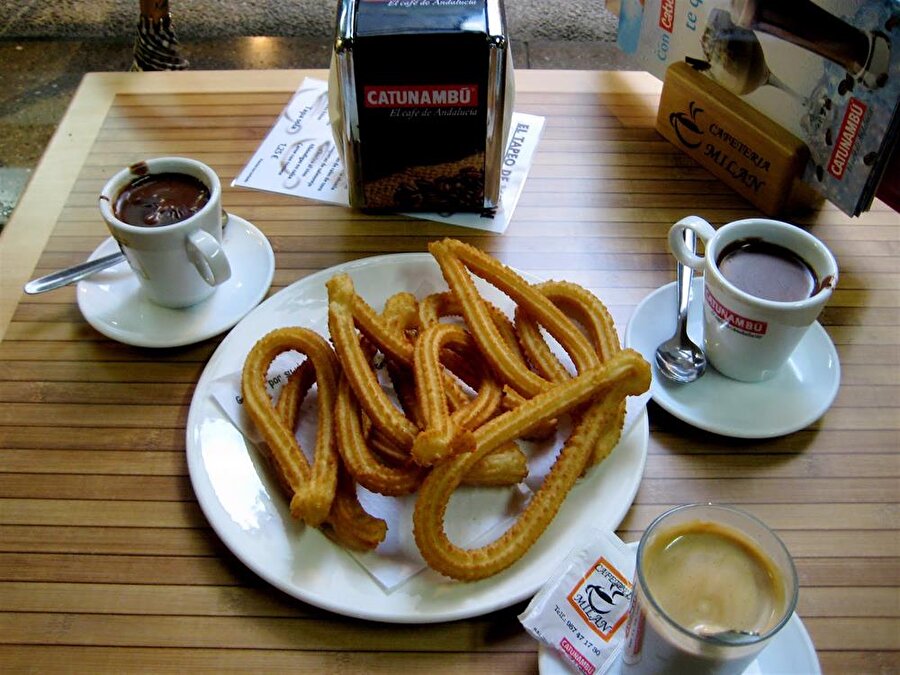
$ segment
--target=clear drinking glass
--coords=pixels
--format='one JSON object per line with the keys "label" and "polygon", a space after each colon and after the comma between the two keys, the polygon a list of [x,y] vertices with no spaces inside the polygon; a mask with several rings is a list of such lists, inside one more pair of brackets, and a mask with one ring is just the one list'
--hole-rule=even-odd
{"label": "clear drinking glass", "polygon": [[640,541],[623,659],[627,675],[644,675],[652,673],[687,673],[707,675],[740,674],[790,619],[797,601],[798,587],[796,572],[789,552],[774,532],[750,514],[726,505],[692,504],[674,508],[658,517],[647,529]]}

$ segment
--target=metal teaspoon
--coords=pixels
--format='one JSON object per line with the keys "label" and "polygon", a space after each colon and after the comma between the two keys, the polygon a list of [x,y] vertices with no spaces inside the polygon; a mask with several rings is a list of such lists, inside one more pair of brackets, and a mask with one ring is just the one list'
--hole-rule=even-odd
{"label": "metal teaspoon", "polygon": [[[707,361],[702,349],[691,340],[687,332],[687,319],[691,284],[693,275],[692,270],[679,262],[676,271],[676,283],[678,307],[676,330],[671,338],[659,345],[656,351],[655,359],[660,371],[666,378],[679,383],[689,383],[699,378],[706,371]],[[684,229],[685,241],[690,251],[694,251],[696,246],[696,235],[691,229]]]}
{"label": "metal teaspoon", "polygon": [[733,629],[705,632],[698,633],[703,637],[725,644],[734,645],[741,645],[754,644],[760,640],[760,633],[756,631]]}
{"label": "metal teaspoon", "polygon": [[[122,251],[69,267],[29,281],[24,286],[25,293],[34,295],[57,289],[78,281],[125,260],[125,255]],[[223,210],[223,228],[228,224],[228,213]]]}
{"label": "metal teaspoon", "polygon": [[26,294],[38,294],[53,290],[73,283],[125,260],[125,255],[121,251],[99,258],[57,271],[42,277],[27,282],[23,287]]}

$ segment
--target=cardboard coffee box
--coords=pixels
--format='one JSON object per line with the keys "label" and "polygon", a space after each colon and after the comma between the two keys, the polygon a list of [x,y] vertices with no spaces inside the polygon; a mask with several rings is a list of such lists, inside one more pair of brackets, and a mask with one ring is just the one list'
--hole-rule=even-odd
{"label": "cardboard coffee box", "polygon": [[664,137],[770,217],[786,216],[807,209],[822,198],[801,179],[810,154],[807,145],[779,125],[686,63],[675,63],[669,67],[664,83],[655,128]]}
{"label": "cardboard coffee box", "polygon": [[351,206],[371,210],[434,211],[489,211],[498,205],[505,136],[512,110],[512,68],[501,0],[343,0],[339,6],[329,89],[332,127],[347,172]]}
{"label": "cardboard coffee box", "polygon": [[808,147],[801,180],[810,188],[853,217],[868,209],[900,141],[900,2],[896,0],[621,0],[617,42],[624,51],[633,55],[635,65],[665,81],[673,64],[687,63],[747,107],[771,120]]}

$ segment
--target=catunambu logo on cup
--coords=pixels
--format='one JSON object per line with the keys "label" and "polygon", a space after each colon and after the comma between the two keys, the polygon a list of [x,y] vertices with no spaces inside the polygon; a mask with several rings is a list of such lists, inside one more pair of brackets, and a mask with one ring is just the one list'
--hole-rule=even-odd
{"label": "catunambu logo on cup", "polygon": [[707,287],[705,293],[706,304],[715,315],[721,320],[728,324],[734,330],[749,337],[760,338],[766,334],[768,327],[768,322],[744,317],[732,311],[720,303]]}
{"label": "catunambu logo on cup", "polygon": [[600,557],[575,586],[566,599],[569,603],[600,638],[607,642],[611,639],[626,620],[632,591],[632,583],[604,557]]}

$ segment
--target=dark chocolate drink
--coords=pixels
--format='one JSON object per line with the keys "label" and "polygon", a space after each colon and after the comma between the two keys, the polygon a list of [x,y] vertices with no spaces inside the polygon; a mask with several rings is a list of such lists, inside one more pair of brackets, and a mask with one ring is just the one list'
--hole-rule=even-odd
{"label": "dark chocolate drink", "polygon": [[157,227],[164,226],[185,220],[201,210],[210,199],[210,190],[203,182],[192,176],[180,173],[166,172],[167,173],[149,174],[138,177],[122,190],[115,201],[114,212],[118,219],[131,225],[143,227]]}
{"label": "dark chocolate drink", "polygon": [[759,298],[783,302],[790,302],[802,300],[812,296],[817,290],[818,281],[815,273],[806,261],[787,248],[755,238],[748,238],[731,243],[722,250],[717,260],[718,269],[728,281],[741,290]]}

